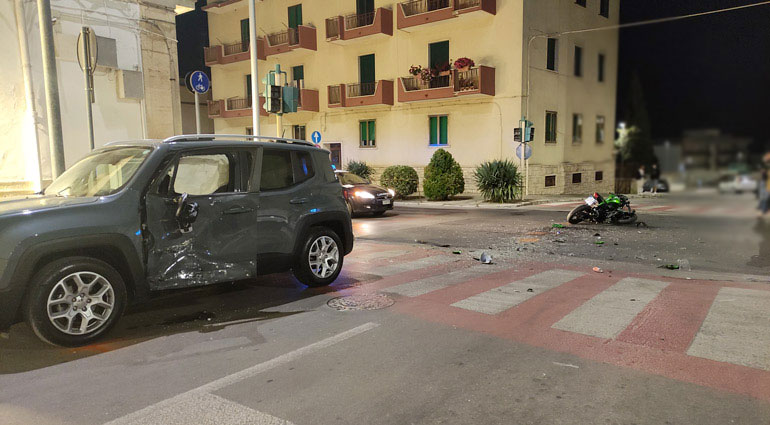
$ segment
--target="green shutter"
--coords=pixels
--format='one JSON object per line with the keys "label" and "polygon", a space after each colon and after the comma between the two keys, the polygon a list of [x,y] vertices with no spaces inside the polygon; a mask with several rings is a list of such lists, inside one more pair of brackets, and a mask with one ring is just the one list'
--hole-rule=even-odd
{"label": "green shutter", "polygon": [[435,68],[449,64],[449,41],[444,41],[440,42],[432,43],[429,46],[429,66],[431,69]]}
{"label": "green shutter", "polygon": [[246,97],[249,99],[253,98],[252,97],[252,91],[251,76],[252,75],[248,74],[246,76]]}
{"label": "green shutter", "polygon": [[368,133],[369,139],[370,141],[374,141],[376,140],[375,133],[375,121],[373,120],[368,122]]}
{"label": "green shutter", "polygon": [[359,56],[359,83],[370,83],[375,82],[375,54],[368,54],[370,55]]}
{"label": "green shutter", "polygon": [[292,69],[292,76],[294,81],[303,80],[304,78],[304,68],[301,64],[300,66],[294,66]]}
{"label": "green shutter", "polygon": [[366,135],[367,131],[367,127],[366,122],[362,121],[360,122],[359,123],[360,137],[360,141],[362,142],[368,139]]}
{"label": "green shutter", "polygon": [[433,145],[437,144],[437,135],[438,127],[437,120],[438,122],[438,117],[431,117],[429,118],[430,128],[430,144]]}
{"label": "green shutter", "polygon": [[295,29],[302,24],[302,11],[301,4],[293,6],[288,8],[288,13],[289,27]]}
{"label": "green shutter", "polygon": [[241,27],[241,41],[245,43],[249,41],[250,37],[249,25],[249,21],[248,19],[244,19],[240,21]]}
{"label": "green shutter", "polygon": [[446,116],[440,116],[439,119],[440,133],[439,131],[440,136],[439,143],[440,144],[444,145],[448,143],[447,138],[448,117]]}

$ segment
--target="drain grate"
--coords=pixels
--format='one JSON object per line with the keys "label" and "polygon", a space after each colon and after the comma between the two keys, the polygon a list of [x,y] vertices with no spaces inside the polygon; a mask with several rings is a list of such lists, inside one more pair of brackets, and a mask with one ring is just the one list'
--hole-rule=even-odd
{"label": "drain grate", "polygon": [[328,306],[338,311],[349,311],[376,310],[386,308],[393,305],[395,301],[387,295],[376,293],[372,293],[368,294],[361,294],[339,297],[331,299],[327,303]]}

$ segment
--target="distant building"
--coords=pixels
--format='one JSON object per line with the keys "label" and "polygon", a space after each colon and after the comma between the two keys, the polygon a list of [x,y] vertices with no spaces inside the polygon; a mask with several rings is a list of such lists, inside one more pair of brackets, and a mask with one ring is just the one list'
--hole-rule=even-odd
{"label": "distant building", "polygon": [[734,136],[722,133],[719,129],[704,129],[700,130],[688,130],[684,132],[681,143],[681,154],[688,169],[704,169],[715,171],[728,168],[732,165],[745,163],[748,157],[748,149],[752,142],[751,138]]}
{"label": "distant building", "polygon": [[[258,38],[256,42],[261,76],[252,83],[249,68],[248,3],[244,0],[211,0],[207,5],[210,45],[205,51],[206,65],[211,66],[213,99],[208,108],[218,133],[251,133],[251,105],[261,108],[264,101],[252,102],[249,86],[256,83],[263,92],[262,77],[278,63],[300,90],[299,112],[284,116],[281,134],[305,139],[318,130],[338,167],[352,160],[366,161],[380,173],[386,165],[412,165],[420,173],[438,148],[449,150],[464,169],[469,191],[475,190],[471,177],[474,167],[483,161],[502,158],[516,160],[512,134],[525,114],[536,128],[528,180],[529,194],[582,193],[595,190],[608,192],[614,188],[613,131],[615,125],[618,31],[612,30],[548,37],[542,35],[618,24],[620,0],[421,0],[402,2],[391,0],[256,1]],[[277,133],[275,117],[261,112],[261,134],[272,136]],[[440,70],[429,82],[408,73],[412,65]],[[469,69],[450,69],[450,63],[466,56],[476,63]]]}
{"label": "distant building", "polygon": [[[97,36],[98,58],[94,79],[96,100],[93,106],[95,141],[97,147],[114,140],[167,137],[182,132],[175,22],[176,13],[191,10],[194,0],[51,0],[66,165],[70,166],[90,151],[85,108],[84,77],[77,60],[77,40],[83,26],[90,26]],[[43,181],[51,179],[51,172],[40,37],[35,0],[0,1],[0,15],[5,19],[0,31],[5,48],[0,70],[4,83],[0,89],[0,131],[4,135],[0,146],[0,192],[37,190]],[[25,103],[26,80],[34,93],[31,108]],[[28,53],[30,72],[25,72],[24,53]],[[20,25],[14,18],[18,5],[21,18]]]}

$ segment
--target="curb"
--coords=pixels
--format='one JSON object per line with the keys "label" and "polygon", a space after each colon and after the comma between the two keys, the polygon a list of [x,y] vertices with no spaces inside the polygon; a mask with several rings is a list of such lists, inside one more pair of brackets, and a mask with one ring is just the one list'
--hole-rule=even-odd
{"label": "curb", "polygon": [[[425,201],[395,201],[393,206],[401,206],[409,208],[442,209],[487,209],[491,210],[508,209],[515,209],[523,207],[532,206],[557,202],[571,202],[574,200],[554,200],[545,199],[541,200],[524,201],[511,204],[501,204],[489,203],[481,201],[472,201],[472,204],[467,201],[458,201],[445,203]],[[580,201],[575,198],[575,202]]]}

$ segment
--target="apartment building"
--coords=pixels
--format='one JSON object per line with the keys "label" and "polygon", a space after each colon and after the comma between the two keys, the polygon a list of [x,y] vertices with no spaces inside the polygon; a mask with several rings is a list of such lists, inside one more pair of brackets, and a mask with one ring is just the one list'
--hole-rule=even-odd
{"label": "apartment building", "polygon": [[[614,182],[613,140],[615,117],[618,35],[616,29],[563,35],[559,33],[618,24],[619,0],[416,0],[400,2],[381,0],[264,0],[256,2],[260,78],[279,63],[290,81],[300,88],[299,112],[284,115],[282,132],[286,137],[307,138],[315,131],[322,133],[322,146],[330,150],[337,167],[351,160],[365,161],[379,171],[390,165],[411,165],[421,173],[437,148],[449,150],[464,169],[469,190],[473,192],[472,171],[482,161],[502,158],[515,159],[514,129],[525,115],[536,127],[528,169],[529,194],[577,193],[612,190]],[[246,134],[251,131],[251,110],[249,65],[248,0],[212,0],[208,3],[210,44],[205,50],[206,64],[212,67],[212,99],[208,109],[218,133]],[[276,135],[276,119],[263,111],[259,100],[261,134]],[[467,68],[452,65],[459,58],[470,58],[475,65]],[[415,67],[432,70],[426,78],[411,73]]]}

